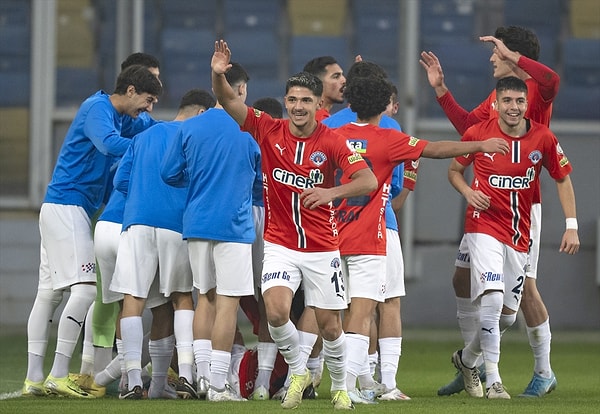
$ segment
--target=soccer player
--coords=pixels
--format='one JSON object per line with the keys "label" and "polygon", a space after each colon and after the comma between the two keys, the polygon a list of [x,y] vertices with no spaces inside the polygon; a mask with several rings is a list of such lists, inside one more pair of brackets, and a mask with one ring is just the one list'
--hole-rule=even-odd
{"label": "soccer player", "polygon": [[[222,103],[217,93],[217,106],[199,117],[189,120],[183,124],[161,166],[163,179],[171,185],[187,186],[188,193],[183,222],[183,236],[187,241],[195,288],[199,292],[194,318],[194,351],[197,369],[196,376],[198,393],[211,401],[246,401],[226,381],[232,358],[231,352],[236,329],[238,304],[240,297],[254,294],[252,271],[252,244],[255,238],[255,232],[252,214],[252,188],[260,169],[260,152],[258,146],[249,134],[240,131],[239,126],[222,107]],[[247,95],[248,75],[242,66],[235,62],[228,74],[228,81],[235,87],[234,99],[243,105]]]}
{"label": "soccer player", "polygon": [[[362,398],[367,401],[360,401],[365,404],[376,397],[382,400],[406,400],[410,398],[397,388],[396,377],[401,350],[402,337],[400,296],[405,296],[404,279],[404,267],[395,210],[399,210],[410,191],[414,191],[416,168],[412,169],[413,160],[407,160],[404,165],[400,164],[395,167],[392,176],[389,201],[386,205],[386,213],[385,217],[387,246],[386,281],[385,301],[377,304],[377,312],[372,322],[371,334],[369,339],[369,371],[365,364],[358,376],[360,390],[351,395],[357,403]],[[376,77],[387,78],[385,71],[375,63],[359,60],[350,67],[347,76],[347,85],[356,77]],[[391,116],[398,112],[397,89],[392,85],[392,96],[379,122],[379,127],[392,128],[401,131],[400,126]],[[349,105],[323,121],[326,126],[339,127],[358,120],[356,114]],[[381,364],[381,383],[384,387],[372,380],[381,355],[382,359]],[[412,179],[404,179],[404,168],[406,164],[413,172]],[[378,314],[384,314],[383,318],[378,318]]]}
{"label": "soccer player", "polygon": [[[97,295],[87,314],[84,326],[84,334],[80,373],[70,375],[82,389],[98,397],[104,395],[105,387],[94,383],[94,376],[109,366],[113,358],[113,346],[115,342],[115,334],[119,324],[117,322],[120,308],[117,302],[123,299],[121,294],[117,299],[111,298],[115,293],[108,291],[115,265],[122,224],[122,217],[125,200],[124,194],[113,190],[94,228],[94,249],[97,265]],[[145,53],[139,52],[129,55],[121,64],[121,72],[131,65],[143,65],[160,80],[160,65],[157,58]],[[117,336],[117,349],[121,351],[122,359],[122,349],[119,332]],[[150,117],[148,113],[141,113],[140,118]],[[109,298],[106,303],[102,302],[104,297]],[[114,375],[120,374],[115,370]]]}
{"label": "soccer player", "polygon": [[[68,131],[63,144],[40,211],[40,227],[41,245],[39,283],[36,298],[28,322],[28,367],[23,389],[23,395],[44,395],[48,393],[83,398],[94,398],[82,389],[69,377],[69,363],[88,309],[96,297],[96,275],[91,220],[103,203],[107,191],[113,157],[121,157],[128,147],[131,140],[123,137],[147,128],[154,120],[137,120],[140,114],[152,109],[162,91],[161,83],[145,66],[132,66],[118,76],[114,93],[110,95],[100,90],[82,103]],[[59,320],[57,344],[53,366],[47,378],[43,375],[43,363],[48,341],[49,327],[54,312],[62,300],[64,291],[70,289],[71,293]]]}
{"label": "soccer player", "polygon": [[176,344],[180,378],[177,393],[185,392],[193,379],[192,321],[194,313],[192,295],[192,275],[185,242],[181,237],[184,206],[187,194],[186,189],[175,188],[164,183],[160,174],[160,162],[183,121],[201,114],[214,105],[215,101],[211,94],[202,90],[191,90],[182,98],[177,115],[172,122],[162,122],[135,136],[129,148],[121,160],[114,179],[115,188],[126,195],[123,217],[123,227],[114,274],[109,290],[124,294],[122,316],[120,321],[125,363],[128,376],[128,389],[121,392],[119,399],[138,399],[142,398],[141,357],[143,334],[142,314],[146,305],[153,311],[153,317],[149,347],[152,364],[152,380],[148,394],[148,398],[161,398],[165,396],[166,380],[174,345]]}
{"label": "soccer player", "polygon": [[[372,319],[378,302],[384,302],[387,276],[386,269],[387,242],[386,237],[385,212],[389,199],[390,183],[393,169],[407,160],[423,158],[449,158],[461,154],[485,151],[505,153],[509,148],[503,140],[498,138],[466,146],[459,142],[447,141],[430,142],[413,137],[393,129],[383,129],[378,126],[391,97],[391,83],[380,77],[353,77],[346,87],[344,94],[352,110],[356,112],[357,120],[336,129],[366,160],[377,177],[379,185],[378,189],[367,196],[357,197],[341,200],[336,213],[340,237],[340,250],[348,295],[351,302],[344,316],[348,355],[348,373],[347,386],[350,396],[357,394],[356,381],[363,367],[368,365],[369,337]],[[348,182],[348,176],[341,175],[341,184]],[[362,403],[362,397],[355,400]]]}
{"label": "soccer player", "polygon": [[[535,199],[536,184],[543,166],[556,182],[560,202],[566,217],[566,230],[561,240],[560,251],[575,255],[579,248],[574,190],[569,176],[572,168],[557,139],[547,127],[525,117],[528,104],[526,83],[517,77],[504,77],[497,82],[495,107],[499,116],[470,127],[462,137],[462,142],[476,142],[491,137],[502,137],[510,143],[510,153],[506,155],[485,153],[457,157],[449,167],[448,178],[457,191],[464,196],[468,203],[465,219],[465,236],[471,259],[471,301],[480,303],[477,333],[465,347],[453,354],[453,363],[462,375],[465,389],[472,397],[483,397],[483,390],[477,374],[476,361],[483,353],[486,375],[486,397],[490,399],[509,399],[510,395],[504,389],[498,368],[501,334],[514,323],[523,291],[528,264],[528,253],[530,240],[531,206]],[[464,176],[465,168],[472,164],[474,175],[472,185],[468,185]]]}
{"label": "soccer player", "polygon": [[[560,78],[555,72],[538,61],[540,50],[539,42],[536,35],[528,29],[512,26],[497,28],[494,36],[482,36],[480,40],[493,43],[494,47],[490,60],[494,68],[493,76],[497,79],[508,76],[515,76],[525,81],[528,87],[528,109],[525,117],[548,126],[552,113],[552,103],[558,92]],[[530,397],[540,397],[554,389],[557,383],[550,362],[550,350],[551,336],[548,313],[536,285],[541,227],[541,195],[538,183],[532,208],[532,243],[530,247],[531,265],[526,277],[521,306],[526,323],[529,342],[534,356],[534,373],[532,379],[521,396]],[[449,119],[461,136],[470,125],[498,116],[495,107],[495,91],[491,92],[487,99],[470,112],[460,107],[445,84],[442,68],[436,56],[431,52],[422,52],[420,63],[426,70],[430,84],[434,89],[439,103]],[[462,241],[457,257],[453,283],[457,304],[457,317],[465,344],[476,334],[477,320],[477,308],[470,301],[469,276],[469,255],[466,249],[466,242]],[[462,391],[461,376],[457,375],[455,380],[438,390],[438,395],[448,395]]]}
{"label": "soccer player", "polygon": [[323,87],[323,92],[320,107],[317,111],[316,116],[317,121],[321,121],[330,116],[330,111],[334,104],[340,104],[344,102],[343,92],[346,81],[341,67],[333,56],[321,56],[313,59],[306,63],[303,70],[316,76],[322,81]]}
{"label": "soccer player", "polygon": [[[324,355],[332,380],[332,401],[336,409],[349,409],[353,407],[346,390],[345,377],[345,338],[341,324],[340,310],[346,307],[334,212],[331,204],[335,199],[366,194],[376,188],[376,179],[362,158],[348,147],[344,139],[317,121],[314,116],[322,96],[322,82],[315,76],[305,72],[290,77],[286,83],[285,105],[289,119],[279,120],[245,105],[228,83],[225,76],[231,67],[231,52],[225,41],[216,41],[211,63],[212,73],[212,86],[219,102],[243,129],[251,133],[260,145],[264,186],[266,223],[262,286],[270,333],[291,370],[290,386],[281,404],[285,408],[295,408],[301,403],[303,391],[311,381],[310,374],[300,356],[298,332],[289,318],[293,295],[302,281],[307,305],[315,308],[320,332],[323,338]],[[334,187],[334,170],[340,167],[351,179],[350,183]]]}

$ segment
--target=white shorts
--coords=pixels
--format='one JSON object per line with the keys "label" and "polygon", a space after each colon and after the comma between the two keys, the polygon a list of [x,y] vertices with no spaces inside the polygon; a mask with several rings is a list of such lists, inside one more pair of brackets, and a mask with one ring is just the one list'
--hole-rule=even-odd
{"label": "white shorts", "polygon": [[504,292],[504,305],[515,312],[519,309],[525,277],[525,268],[527,264],[527,253],[517,251],[489,235],[480,233],[469,233],[465,235],[471,257],[471,299],[476,302],[486,290],[498,290]]}
{"label": "white shorts", "polygon": [[348,304],[354,298],[363,298],[381,302],[385,301],[386,280],[387,276],[386,271],[386,256],[378,255],[348,255],[346,256],[341,256],[342,262],[342,269],[347,295]]}
{"label": "white shorts", "polygon": [[247,243],[224,242],[200,239],[188,239],[189,260],[191,264],[193,276],[193,284],[200,294],[205,294],[210,290],[216,287],[216,293],[223,296],[229,296],[240,297],[254,294],[254,286],[252,274],[252,245]]}
{"label": "white shorts", "polygon": [[537,279],[537,269],[540,251],[541,230],[542,218],[542,212],[541,203],[532,204],[530,219],[531,217],[530,237],[528,270],[526,272],[526,276],[529,278]]}
{"label": "white shorts", "polygon": [[386,266],[385,299],[406,296],[404,276],[404,265],[400,238],[397,230],[387,229],[386,234],[387,245]]}
{"label": "white shorts", "polygon": [[158,280],[158,293],[165,298],[165,304],[172,292],[192,292],[192,275],[187,252],[187,246],[180,233],[170,230],[142,225],[133,225],[121,233],[121,237],[113,279],[109,290],[131,295],[135,297],[151,299],[150,289],[154,281]]}
{"label": "white shorts", "polygon": [[270,288],[276,286],[286,286],[295,293],[302,282],[303,286],[306,306],[313,306],[321,309],[340,310],[347,307],[345,290],[340,256],[338,250],[329,252],[301,252],[289,249],[282,246],[265,241],[265,251],[261,287],[263,293]]}
{"label": "white shorts", "polygon": [[111,291],[110,287],[114,273],[122,226],[121,224],[107,221],[97,221],[94,232],[94,249],[101,281],[102,303],[111,303],[119,301],[123,299],[123,294]]}
{"label": "white shorts", "polygon": [[94,252],[91,221],[84,209],[80,206],[43,203],[39,215],[39,228],[41,240],[40,248],[39,289],[45,289],[62,290],[79,283],[96,283],[96,262]]}
{"label": "white shorts", "polygon": [[[542,212],[541,203],[537,203],[532,205],[530,213],[531,226],[530,227],[530,240],[528,260],[528,265],[526,273],[526,277],[530,278],[537,279],[537,269],[540,251]],[[466,268],[470,268],[470,260],[468,247],[463,234],[459,247],[458,253],[455,262],[455,267]]]}
{"label": "white shorts", "polygon": [[264,215],[264,207],[258,206],[253,206],[252,208],[256,237],[254,242],[252,245],[252,266],[254,287],[256,295],[260,294],[260,281],[262,273],[263,260],[264,256],[264,222],[265,224]]}

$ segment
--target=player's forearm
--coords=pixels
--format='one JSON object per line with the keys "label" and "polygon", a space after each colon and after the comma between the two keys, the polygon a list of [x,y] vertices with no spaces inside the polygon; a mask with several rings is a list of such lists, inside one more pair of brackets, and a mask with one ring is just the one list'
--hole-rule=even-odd
{"label": "player's forearm", "polygon": [[332,199],[340,199],[358,196],[365,195],[375,190],[378,185],[377,179],[373,173],[369,168],[364,168],[354,173],[351,177],[351,181],[345,184],[331,188],[332,194],[333,195]]}
{"label": "player's forearm", "polygon": [[563,179],[556,181],[559,200],[561,204],[565,217],[566,218],[576,218],[576,204],[573,186],[569,176],[568,176]]}
{"label": "player's forearm", "polygon": [[556,97],[559,88],[560,78],[557,73],[547,66],[539,62],[522,55],[518,61],[518,66],[522,69],[538,83],[540,93],[546,101],[551,101]]}

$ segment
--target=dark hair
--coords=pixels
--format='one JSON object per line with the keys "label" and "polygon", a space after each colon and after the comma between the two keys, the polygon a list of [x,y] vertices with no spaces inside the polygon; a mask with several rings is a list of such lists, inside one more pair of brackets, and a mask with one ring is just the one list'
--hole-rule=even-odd
{"label": "dark hair", "polygon": [[356,62],[351,66],[346,75],[346,83],[350,82],[354,77],[370,77],[374,76],[384,78],[388,78],[387,74],[384,69],[380,66],[372,62],[364,61]]}
{"label": "dark hair", "polygon": [[522,27],[514,26],[509,26],[507,27],[498,27],[495,32],[495,37],[503,41],[503,42],[511,51],[515,51],[531,59],[536,61],[539,59],[540,51],[540,45],[537,36],[530,30]]}
{"label": "dark hair", "polygon": [[121,63],[121,71],[128,67],[134,65],[140,65],[145,66],[151,68],[155,67],[160,69],[160,65],[158,59],[152,55],[145,53],[141,52],[137,52],[130,55]]}
{"label": "dark hair", "polygon": [[513,76],[510,76],[499,79],[496,84],[496,94],[497,96],[500,92],[509,90],[523,92],[527,95],[528,89],[526,83],[521,79],[517,77]]}
{"label": "dark hair", "polygon": [[327,65],[336,64],[338,63],[334,57],[330,56],[321,56],[312,59],[304,65],[303,71],[310,73],[320,78],[321,76],[325,74]]}
{"label": "dark hair", "polygon": [[214,107],[216,104],[216,99],[208,91],[200,89],[192,89],[185,93],[180,102],[179,109],[180,110],[188,106],[201,106],[207,109]]}
{"label": "dark hair", "polygon": [[251,106],[257,109],[263,111],[270,115],[271,117],[280,119],[283,118],[283,107],[281,103],[277,99],[270,97],[264,97],[256,100]]}
{"label": "dark hair", "polygon": [[290,88],[295,87],[301,87],[308,88],[314,95],[319,97],[322,96],[323,89],[323,85],[321,80],[316,76],[308,72],[300,72],[294,75],[287,79],[285,93],[286,91],[286,96]]}
{"label": "dark hair", "polygon": [[162,93],[162,83],[150,72],[146,66],[138,65],[133,65],[128,67],[120,73],[117,79],[114,94],[124,95],[127,91],[127,89],[131,84],[135,89],[137,94],[147,93],[151,95],[158,96]]}
{"label": "dark hair", "polygon": [[356,113],[358,118],[364,120],[380,114],[384,112],[390,102],[392,87],[391,83],[380,77],[354,77],[350,83],[347,83],[344,92],[344,96],[349,104],[352,111]]}
{"label": "dark hair", "polygon": [[231,62],[232,66],[225,74],[226,79],[231,86],[234,86],[243,83],[247,83],[250,79],[246,71],[240,64],[235,62]]}

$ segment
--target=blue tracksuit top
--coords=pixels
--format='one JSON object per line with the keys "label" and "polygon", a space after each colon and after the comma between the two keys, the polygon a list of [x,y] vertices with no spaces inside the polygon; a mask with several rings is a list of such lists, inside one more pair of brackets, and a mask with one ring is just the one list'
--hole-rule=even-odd
{"label": "blue tracksuit top", "polygon": [[[348,107],[340,110],[321,122],[331,128],[337,128],[357,120],[357,115]],[[399,194],[402,188],[403,180],[404,166],[402,162],[394,168],[392,175],[390,199]],[[398,231],[398,223],[390,202],[388,201],[386,208],[386,228]],[[379,126],[383,128],[392,128],[401,131],[401,127],[397,121],[387,115],[383,115],[380,122]]]}
{"label": "blue tracksuit top", "polygon": [[251,243],[255,240],[255,233],[252,212],[252,189],[260,164],[260,151],[251,134],[241,131],[239,125],[221,108],[212,108],[200,115],[183,122],[161,165],[161,174],[164,181],[175,186],[188,186],[188,194],[183,219],[183,237],[204,239],[228,242]]}
{"label": "blue tracksuit top", "polygon": [[110,102],[109,95],[102,91],[98,91],[83,102],[68,130],[63,143],[44,199],[45,203],[82,206],[91,218],[101,206],[110,187],[111,171],[115,158],[122,156],[129,145],[131,136],[156,122],[146,114],[135,119],[118,112]]}
{"label": "blue tracksuit top", "polygon": [[144,225],[159,228],[163,228],[182,233],[183,227],[182,222],[187,193],[187,188],[179,188],[168,185],[162,180],[160,172],[160,165],[169,145],[174,141],[182,121],[173,121],[157,124],[134,137],[130,146],[121,160],[114,178],[114,185],[116,190],[125,194],[126,198],[123,216],[123,231],[132,225]]}

